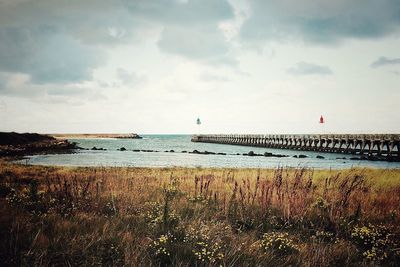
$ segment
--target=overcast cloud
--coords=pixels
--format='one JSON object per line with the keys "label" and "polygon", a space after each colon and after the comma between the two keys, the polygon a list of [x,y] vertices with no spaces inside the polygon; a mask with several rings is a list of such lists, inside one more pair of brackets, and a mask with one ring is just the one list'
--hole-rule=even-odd
{"label": "overcast cloud", "polygon": [[[249,133],[282,132],[400,132],[400,114],[391,111],[398,107],[400,76],[400,67],[400,2],[396,0],[313,1],[215,0],[171,0],[167,1],[113,0],[64,1],[42,0],[0,0],[0,101],[4,107],[0,115],[2,131],[83,132],[190,133],[196,131],[195,118],[202,117],[202,132]],[[320,129],[315,121],[321,114],[326,115],[326,129]]]}

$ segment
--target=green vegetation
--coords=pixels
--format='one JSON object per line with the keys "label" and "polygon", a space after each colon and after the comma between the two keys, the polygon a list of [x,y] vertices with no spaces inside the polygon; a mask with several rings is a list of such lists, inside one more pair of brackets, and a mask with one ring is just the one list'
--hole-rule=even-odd
{"label": "green vegetation", "polygon": [[350,265],[374,266],[378,265],[395,266],[400,263],[400,170],[355,169],[338,171],[298,169],[259,170],[255,169],[207,169],[185,168],[158,169],[152,168],[74,168],[26,166],[2,162],[0,169],[0,264],[6,266],[92,265],[115,266],[331,266]]}

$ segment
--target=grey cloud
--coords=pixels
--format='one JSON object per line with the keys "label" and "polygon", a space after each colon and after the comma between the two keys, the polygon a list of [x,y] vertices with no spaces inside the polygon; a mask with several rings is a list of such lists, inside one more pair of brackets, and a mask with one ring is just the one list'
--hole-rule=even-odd
{"label": "grey cloud", "polygon": [[[140,40],[138,35],[140,30],[152,25],[165,28],[159,44],[161,51],[197,59],[201,58],[213,64],[235,64],[235,60],[227,56],[227,46],[221,32],[217,31],[218,23],[222,20],[233,18],[233,9],[227,1],[214,0],[168,1],[159,0],[155,1],[99,0],[75,1],[28,0],[24,1],[0,1],[0,71],[30,74],[33,83],[42,84],[51,83],[66,84],[91,80],[93,70],[103,64],[106,54],[104,49],[108,46],[131,43],[134,39]],[[192,38],[197,36],[190,35],[191,27],[202,28],[196,32],[214,39],[214,43],[199,36],[198,41],[203,42],[202,52],[198,44],[189,43],[185,48],[185,43],[179,44],[174,43],[178,27],[183,35]]]}
{"label": "grey cloud", "polygon": [[51,28],[52,32],[70,35],[83,42],[93,44],[107,44],[120,43],[129,39],[132,35],[132,26],[136,26],[134,19],[125,7],[120,0],[109,1],[105,0],[65,1],[41,0],[29,1],[29,0],[6,5],[0,10],[0,24],[4,27],[10,27],[25,28],[29,26],[33,28],[42,28],[46,27]]}
{"label": "grey cloud", "polygon": [[295,66],[288,69],[287,68],[287,73],[291,74],[292,75],[330,75],[333,73],[329,67],[314,64],[305,62],[300,62],[295,65]]}
{"label": "grey cloud", "polygon": [[237,62],[233,57],[229,55],[229,45],[225,39],[223,34],[218,28],[218,23],[222,21],[234,18],[234,10],[228,1],[214,0],[195,0],[181,1],[173,0],[167,1],[163,0],[147,1],[130,1],[126,0],[124,2],[130,12],[139,20],[160,24],[164,27],[158,45],[160,50],[166,53],[173,54],[200,61],[213,65],[219,65],[236,66]]}
{"label": "grey cloud", "polygon": [[376,68],[388,65],[396,65],[400,64],[400,58],[394,58],[392,59],[384,57],[380,57],[371,64],[372,69],[373,68]]}
{"label": "grey cloud", "polygon": [[243,40],[252,41],[275,40],[283,40],[302,39],[306,41],[320,43],[335,43],[347,38],[376,38],[384,36],[397,31],[400,29],[400,2],[397,0],[364,0],[344,1],[346,0],[332,1],[324,0],[317,3],[311,0],[299,1],[272,1],[256,0],[251,2],[252,13],[242,27],[240,35]]}
{"label": "grey cloud", "polygon": [[11,2],[4,1],[0,3],[0,71],[30,74],[33,83],[41,84],[52,83],[64,84],[92,80],[92,71],[103,63],[105,59],[105,53],[100,45],[111,45],[126,42],[131,35],[132,22],[132,15],[117,1],[112,2],[106,1],[60,1],[39,0],[35,1]]}
{"label": "grey cloud", "polygon": [[234,14],[233,9],[227,0],[190,0],[186,1],[168,0],[139,1],[123,0],[128,9],[134,16],[148,20],[157,21],[165,24],[186,25],[201,24],[205,23],[216,22],[227,19],[233,18]]}
{"label": "grey cloud", "polygon": [[6,82],[5,78],[2,74],[1,72],[0,75],[0,91],[6,87]]}
{"label": "grey cloud", "polygon": [[65,35],[53,34],[49,34],[44,30],[38,29],[4,28],[0,28],[0,70],[9,72],[26,73],[30,75],[33,82],[38,83],[67,83],[91,79],[91,70],[101,62],[101,57],[96,48],[90,48]]}
{"label": "grey cloud", "polygon": [[118,68],[120,69],[117,69],[117,76],[125,85],[134,86],[138,85],[145,82],[147,80],[146,76],[142,75],[138,75],[137,73],[133,72],[129,72],[129,71],[122,68]]}
{"label": "grey cloud", "polygon": [[70,102],[72,98],[83,100],[93,100],[106,99],[102,92],[95,83],[89,84],[91,83],[75,85],[67,84],[69,85],[47,84],[32,84],[26,75],[10,73],[0,73],[0,81],[3,81],[5,86],[0,89],[0,96],[10,96],[23,98],[27,98],[38,101],[49,101],[50,98],[53,99],[57,98],[59,102],[64,100]]}
{"label": "grey cloud", "polygon": [[158,43],[159,48],[164,52],[178,55],[197,60],[210,64],[217,65],[231,65],[233,66],[237,65],[236,60],[229,55],[229,46],[221,32],[217,28],[211,25],[188,28],[184,27],[171,27],[165,28]]}

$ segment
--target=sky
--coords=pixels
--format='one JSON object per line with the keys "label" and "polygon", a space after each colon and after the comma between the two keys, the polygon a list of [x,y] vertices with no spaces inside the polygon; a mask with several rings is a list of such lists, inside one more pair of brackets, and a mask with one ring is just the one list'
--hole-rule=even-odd
{"label": "sky", "polygon": [[[400,0],[282,0],[278,1],[266,0],[84,0],[0,0],[0,131],[52,133],[188,133],[260,133],[264,134],[307,133],[400,133]],[[326,124],[318,124],[321,114],[325,117]],[[196,125],[196,118],[201,118],[202,125]]]}

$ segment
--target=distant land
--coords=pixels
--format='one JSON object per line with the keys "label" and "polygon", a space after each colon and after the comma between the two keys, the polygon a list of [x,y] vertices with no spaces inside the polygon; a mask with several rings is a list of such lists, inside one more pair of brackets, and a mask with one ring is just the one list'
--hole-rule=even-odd
{"label": "distant land", "polygon": [[60,139],[72,139],[77,138],[75,139],[88,138],[118,138],[125,139],[123,138],[130,139],[141,139],[142,137],[135,133],[122,133],[118,134],[114,133],[84,133],[86,134],[80,133],[76,133],[72,134],[66,133],[62,133],[64,134],[47,134],[55,138]]}
{"label": "distant land", "polygon": [[64,139],[57,139],[52,136],[34,133],[27,133],[5,132],[0,132],[0,157],[19,157],[28,155],[41,154],[66,153],[71,153],[73,150],[78,148],[75,143],[71,143]]}

